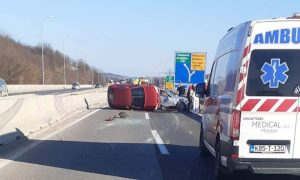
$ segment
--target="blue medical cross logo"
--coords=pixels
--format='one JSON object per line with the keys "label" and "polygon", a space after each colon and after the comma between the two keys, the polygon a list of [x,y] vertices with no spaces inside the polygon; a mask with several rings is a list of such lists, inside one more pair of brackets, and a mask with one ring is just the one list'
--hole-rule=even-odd
{"label": "blue medical cross logo", "polygon": [[265,74],[261,75],[261,79],[264,84],[269,84],[269,88],[277,88],[279,87],[279,83],[283,84],[287,81],[288,77],[289,76],[285,73],[289,71],[289,69],[286,63],[287,62],[281,63],[280,64],[280,59],[278,58],[272,58],[270,64],[266,62],[264,64],[261,69],[261,71]]}

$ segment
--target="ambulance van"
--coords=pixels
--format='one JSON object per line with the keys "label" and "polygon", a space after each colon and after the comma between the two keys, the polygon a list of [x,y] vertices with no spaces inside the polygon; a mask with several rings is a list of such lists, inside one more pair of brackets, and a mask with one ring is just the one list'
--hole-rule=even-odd
{"label": "ambulance van", "polygon": [[212,67],[207,89],[200,87],[197,94],[206,96],[201,128],[199,145],[201,154],[205,155],[210,152],[215,158],[215,174],[217,178],[238,170],[249,170],[254,173],[263,174],[300,174],[300,58],[300,15],[296,14],[292,17],[247,22],[229,30],[225,36],[220,41]]}

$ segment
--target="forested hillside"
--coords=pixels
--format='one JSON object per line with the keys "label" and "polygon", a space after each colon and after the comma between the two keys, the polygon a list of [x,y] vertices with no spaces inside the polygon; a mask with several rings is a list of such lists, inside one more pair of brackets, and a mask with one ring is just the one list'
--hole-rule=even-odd
{"label": "forested hillside", "polygon": [[[4,34],[0,34],[0,79],[4,79],[8,84],[42,84],[42,55],[41,46],[30,46],[24,45],[16,41],[9,36]],[[64,55],[60,52],[54,49],[48,44],[44,44],[45,77],[45,84],[64,84]],[[81,84],[88,84],[93,82],[104,81],[102,74],[99,70],[90,66],[82,60],[77,60],[78,74],[78,79]],[[69,84],[77,80],[76,71],[76,61],[66,56],[66,79],[68,84]]]}

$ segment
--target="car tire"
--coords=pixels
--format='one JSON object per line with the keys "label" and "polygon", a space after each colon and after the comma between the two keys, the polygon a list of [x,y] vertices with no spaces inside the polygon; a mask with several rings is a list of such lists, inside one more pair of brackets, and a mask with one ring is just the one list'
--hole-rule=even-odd
{"label": "car tire", "polygon": [[178,102],[176,105],[177,112],[178,111],[183,111],[186,107],[184,103],[182,102]]}
{"label": "car tire", "polygon": [[230,178],[228,177],[228,172],[227,174],[221,162],[220,144],[219,140],[216,141],[216,142],[215,153],[216,157],[215,155],[214,173],[215,180],[222,180]]}
{"label": "car tire", "polygon": [[208,156],[209,152],[207,148],[205,147],[204,140],[203,129],[201,124],[200,134],[199,141],[199,145],[200,155],[203,156]]}

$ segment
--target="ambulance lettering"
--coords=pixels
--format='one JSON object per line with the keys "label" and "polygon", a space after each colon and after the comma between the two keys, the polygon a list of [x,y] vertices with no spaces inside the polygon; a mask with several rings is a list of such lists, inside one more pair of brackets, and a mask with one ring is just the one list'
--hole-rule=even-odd
{"label": "ambulance lettering", "polygon": [[300,27],[298,28],[284,29],[269,31],[262,33],[256,34],[255,38],[254,39],[254,44],[286,44],[290,43],[299,44],[300,42]]}

